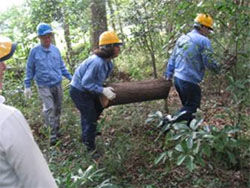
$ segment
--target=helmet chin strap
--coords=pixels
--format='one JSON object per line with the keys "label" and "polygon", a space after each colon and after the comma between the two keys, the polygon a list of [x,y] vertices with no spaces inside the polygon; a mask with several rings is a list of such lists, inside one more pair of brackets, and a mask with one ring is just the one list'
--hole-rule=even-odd
{"label": "helmet chin strap", "polygon": [[200,23],[196,22],[195,22],[193,26],[199,28],[203,27],[202,26]]}

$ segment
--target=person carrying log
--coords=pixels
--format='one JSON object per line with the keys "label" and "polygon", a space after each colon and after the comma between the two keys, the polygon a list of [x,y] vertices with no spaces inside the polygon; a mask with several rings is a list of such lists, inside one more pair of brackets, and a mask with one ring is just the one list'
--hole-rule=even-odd
{"label": "person carrying log", "polygon": [[113,69],[112,59],[118,56],[120,51],[120,47],[122,44],[121,40],[118,37],[115,32],[111,31],[105,31],[100,35],[99,40],[99,48],[94,51],[94,54],[89,57],[79,65],[74,74],[71,83],[70,91],[70,95],[76,107],[80,111],[81,117],[82,137],[82,141],[86,146],[88,151],[90,152],[94,151],[96,147],[95,142],[97,122],[98,118],[102,112],[103,108],[99,100],[99,96],[103,95],[110,100],[114,99],[116,95],[112,87],[103,87],[104,82],[109,76]]}
{"label": "person carrying log", "polygon": [[171,54],[165,73],[166,80],[170,80],[174,79],[174,84],[177,91],[181,100],[183,106],[177,113],[174,117],[166,118],[166,121],[176,122],[186,120],[188,127],[193,117],[194,119],[194,114],[200,106],[201,98],[201,90],[199,84],[203,79],[205,70],[207,68],[218,74],[220,67],[214,59],[213,56],[213,50],[210,41],[208,37],[212,30],[213,20],[211,16],[206,14],[198,14],[194,21],[194,29],[190,32],[185,35],[182,35],[177,41],[172,54]]}

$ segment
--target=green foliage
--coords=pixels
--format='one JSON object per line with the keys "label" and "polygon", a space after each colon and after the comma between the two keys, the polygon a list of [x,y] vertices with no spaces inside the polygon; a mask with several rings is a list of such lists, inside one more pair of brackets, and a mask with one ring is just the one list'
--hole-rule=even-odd
{"label": "green foliage", "polygon": [[[73,184],[70,184],[70,186],[77,187],[84,185],[85,186],[91,186],[91,184],[89,183],[99,182],[100,180],[104,175],[103,170],[104,172],[104,169],[100,169],[96,170],[93,165],[91,165],[84,171],[80,168],[77,175],[73,175],[72,174],[71,179],[73,179]],[[102,187],[113,186],[110,182],[109,184],[109,179],[105,180],[97,187]]]}
{"label": "green foliage", "polygon": [[[159,164],[160,162],[164,162],[172,168],[176,166],[185,165],[188,170],[192,172],[196,167],[197,165],[202,166],[222,166],[226,168],[231,168],[241,164],[239,164],[240,158],[240,154],[247,149],[249,141],[245,142],[244,138],[239,136],[238,137],[234,136],[238,134],[242,131],[240,129],[233,126],[226,126],[220,130],[214,126],[206,126],[202,125],[203,119],[198,120],[194,119],[191,123],[189,128],[184,121],[184,123],[164,123],[162,115],[159,111],[156,114],[150,115],[148,121],[151,121],[158,117],[161,122],[156,127],[162,127],[162,132],[165,136],[165,145],[164,152],[155,160],[155,164]],[[167,170],[171,170],[170,168]]]}
{"label": "green foliage", "polygon": [[229,86],[227,88],[228,92],[229,90],[231,94],[232,93],[233,98],[235,105],[239,105],[243,104],[248,105],[250,101],[250,95],[249,91],[250,77],[246,79],[239,80],[235,80],[232,76],[229,76]]}
{"label": "green foliage", "polygon": [[[162,75],[165,68],[165,63],[170,55],[176,40],[182,34],[191,30],[196,13],[202,12],[209,13],[215,19],[214,32],[211,38],[216,60],[221,64],[227,63],[231,56],[235,57],[235,61],[229,64],[229,69],[218,76],[207,74],[212,78],[210,83],[202,88],[207,91],[210,85],[217,86],[219,92],[225,88],[232,98],[224,107],[226,115],[219,113],[215,115],[229,121],[231,125],[219,124],[225,128],[219,129],[214,126],[207,126],[200,120],[194,120],[190,128],[183,124],[165,125],[161,133],[157,136],[158,130],[162,123],[163,114],[159,112],[150,120],[160,116],[159,122],[155,122],[157,128],[151,128],[143,124],[147,114],[153,110],[162,110],[163,106],[162,102],[152,102],[140,104],[125,105],[105,110],[104,117],[100,120],[98,129],[104,133],[102,137],[97,139],[97,146],[102,152],[103,156],[100,161],[93,161],[79,140],[81,133],[79,114],[73,105],[69,96],[65,81],[63,84],[65,88],[62,118],[62,132],[64,136],[55,147],[49,147],[49,129],[45,128],[41,111],[41,105],[34,84],[32,88],[33,94],[31,100],[25,100],[23,96],[23,83],[25,72],[25,64],[29,51],[38,41],[36,37],[36,27],[39,22],[55,23],[62,30],[66,20],[69,24],[69,37],[73,48],[71,73],[90,53],[90,43],[89,39],[91,34],[90,11],[91,0],[55,0],[51,1],[39,0],[27,0],[23,6],[12,8],[0,14],[0,33],[19,43],[13,59],[7,61],[8,69],[5,74],[3,94],[7,100],[7,104],[15,106],[23,112],[29,123],[36,139],[47,160],[59,187],[117,187],[116,183],[124,187],[166,187],[193,187],[184,184],[192,181],[196,187],[230,187],[229,183],[225,177],[217,177],[216,168],[227,169],[237,168],[242,173],[245,167],[249,170],[249,122],[249,71],[250,67],[249,60],[250,49],[249,36],[249,9],[247,1],[235,1],[219,0],[205,1],[193,0],[189,1],[167,0],[137,0],[110,0],[115,11],[113,15],[107,17],[115,23],[117,31],[125,43],[120,56],[115,60],[115,64],[119,69],[128,73],[132,80],[141,80],[153,77],[153,69],[152,62],[154,56],[158,75]],[[199,167],[210,169],[208,174],[204,173]],[[193,173],[185,174],[184,167]],[[163,138],[162,134],[165,130],[170,130]],[[61,51],[66,60],[66,49]],[[177,108],[176,104],[171,108]],[[153,164],[158,164],[156,168]],[[248,186],[250,181],[248,177]]]}

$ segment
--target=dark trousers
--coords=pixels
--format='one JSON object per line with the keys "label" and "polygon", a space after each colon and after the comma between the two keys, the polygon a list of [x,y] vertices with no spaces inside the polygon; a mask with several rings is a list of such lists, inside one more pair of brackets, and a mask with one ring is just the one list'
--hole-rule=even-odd
{"label": "dark trousers", "polygon": [[94,150],[95,148],[95,139],[96,133],[97,121],[99,117],[103,110],[103,108],[99,100],[99,99],[98,95],[93,94],[86,92],[81,91],[76,88],[72,86],[71,85],[70,91],[70,95],[73,101],[77,108],[80,112],[81,116],[82,138],[83,143],[87,146],[88,151]]}
{"label": "dark trousers", "polygon": [[177,121],[179,121],[186,120],[188,125],[194,117],[193,113],[195,113],[200,106],[201,98],[201,90],[198,84],[196,84],[189,82],[185,81],[175,77],[174,80],[175,87],[178,93],[181,100],[181,102],[183,106],[179,111],[178,113],[185,111],[186,111],[186,113],[179,117]]}

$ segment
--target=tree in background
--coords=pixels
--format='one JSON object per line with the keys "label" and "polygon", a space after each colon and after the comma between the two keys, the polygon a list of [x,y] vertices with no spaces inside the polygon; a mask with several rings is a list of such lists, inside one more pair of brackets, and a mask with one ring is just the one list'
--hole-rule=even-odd
{"label": "tree in background", "polygon": [[92,32],[92,49],[94,49],[98,47],[99,37],[101,33],[107,30],[107,25],[106,8],[106,1],[104,0],[92,0],[91,3],[91,14]]}

